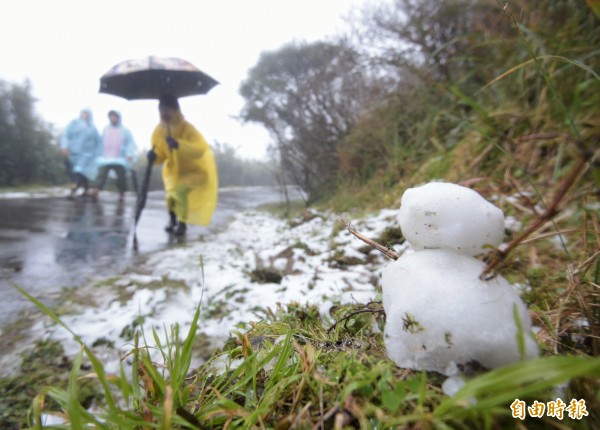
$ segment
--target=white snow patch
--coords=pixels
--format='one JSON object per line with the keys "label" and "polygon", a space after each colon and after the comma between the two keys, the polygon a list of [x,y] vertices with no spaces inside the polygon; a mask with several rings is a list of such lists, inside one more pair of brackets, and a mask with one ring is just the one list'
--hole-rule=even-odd
{"label": "white snow patch", "polygon": [[[223,341],[241,324],[257,320],[257,309],[275,308],[294,302],[316,305],[325,316],[334,302],[351,303],[365,303],[376,298],[378,290],[371,282],[374,273],[379,274],[388,260],[381,258],[345,269],[329,267],[331,233],[338,219],[337,215],[322,213],[316,218],[292,228],[286,221],[262,212],[250,211],[236,215],[227,228],[204,238],[202,242],[190,243],[184,247],[162,251],[150,256],[145,263],[135,268],[113,283],[114,287],[91,288],[97,307],[82,307],[60,318],[90,346],[99,338],[112,343],[123,352],[132,347],[130,339],[121,336],[125,328],[142,329],[149,346],[155,346],[151,329],[156,330],[161,342],[165,341],[172,325],[179,324],[182,337],[187,332],[199,303],[201,308],[198,332]],[[257,254],[265,262],[291,246],[293,250],[293,271],[285,275],[280,284],[260,284],[251,282],[248,273],[255,268]],[[44,320],[31,330],[40,336],[51,337],[62,342],[68,354],[77,354],[79,347],[64,329]],[[398,214],[396,209],[362,219],[361,223],[374,237],[387,226],[383,218]],[[364,244],[344,229],[337,234],[335,240],[346,243],[344,250],[348,255],[366,257],[356,250]],[[118,352],[104,347],[93,348],[107,365],[107,371],[118,371]],[[281,271],[287,259],[282,258],[273,260],[273,266]],[[168,287],[170,281],[180,281],[188,288]],[[129,299],[122,297],[123,288],[131,295]],[[132,327],[134,320],[139,325]]]}

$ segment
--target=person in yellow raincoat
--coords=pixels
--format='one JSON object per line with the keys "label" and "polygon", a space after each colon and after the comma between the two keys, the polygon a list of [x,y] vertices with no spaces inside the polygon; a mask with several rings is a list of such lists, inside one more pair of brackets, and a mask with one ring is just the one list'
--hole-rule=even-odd
{"label": "person in yellow raincoat", "polygon": [[198,130],[184,118],[181,112],[178,101],[174,96],[167,95],[160,98],[159,103],[160,122],[156,127],[151,137],[152,148],[147,155],[149,161],[159,165],[164,163],[162,174],[170,220],[165,230],[178,236],[185,236],[187,223],[205,225],[209,224],[217,204],[218,186],[218,176],[213,151]]}

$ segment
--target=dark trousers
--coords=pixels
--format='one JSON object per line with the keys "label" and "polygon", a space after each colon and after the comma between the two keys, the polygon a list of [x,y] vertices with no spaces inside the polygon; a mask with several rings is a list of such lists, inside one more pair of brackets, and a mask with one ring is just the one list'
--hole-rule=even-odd
{"label": "dark trousers", "polygon": [[97,187],[99,190],[103,190],[108,174],[110,170],[114,170],[117,176],[117,184],[118,190],[122,193],[127,190],[126,177],[126,172],[125,168],[121,165],[107,165],[99,168]]}
{"label": "dark trousers", "polygon": [[89,180],[85,176],[80,173],[74,173],[73,176],[75,184],[75,189],[79,188],[83,188],[86,192],[88,190],[89,186]]}

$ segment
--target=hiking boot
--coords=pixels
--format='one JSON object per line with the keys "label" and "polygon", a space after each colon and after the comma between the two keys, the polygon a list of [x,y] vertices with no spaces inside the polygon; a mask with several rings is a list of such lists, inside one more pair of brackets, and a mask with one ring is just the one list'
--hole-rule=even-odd
{"label": "hiking boot", "polygon": [[74,200],[75,198],[79,198],[78,199],[85,196],[85,191],[81,188],[77,186],[76,186],[72,188],[68,197],[66,197],[70,200]]}
{"label": "hiking boot", "polygon": [[177,226],[178,225],[177,220],[175,213],[171,212],[169,212],[170,219],[169,224],[168,223],[166,227],[165,225],[165,231],[169,233],[175,232],[174,231]]}
{"label": "hiking boot", "polygon": [[185,223],[181,222],[179,222],[174,232],[174,235],[177,236],[184,236],[186,233],[187,227]]}
{"label": "hiking boot", "polygon": [[95,188],[93,188],[91,189],[86,191],[85,195],[91,199],[93,201],[97,201],[98,199],[99,190]]}

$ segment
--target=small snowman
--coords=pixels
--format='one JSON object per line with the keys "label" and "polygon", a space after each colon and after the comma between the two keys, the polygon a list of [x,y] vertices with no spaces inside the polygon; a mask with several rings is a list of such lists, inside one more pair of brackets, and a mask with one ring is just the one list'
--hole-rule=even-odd
{"label": "small snowman", "polygon": [[461,368],[479,366],[490,369],[537,356],[538,348],[531,335],[531,321],[526,308],[514,287],[499,275],[489,280],[481,280],[480,275],[485,267],[484,263],[473,257],[501,244],[504,232],[504,217],[502,211],[472,189],[449,183],[435,182],[407,190],[403,195],[399,215],[400,229],[415,251],[402,256],[383,270],[383,304],[386,312],[385,341],[388,355],[399,367],[438,372],[450,376],[458,374]]}

